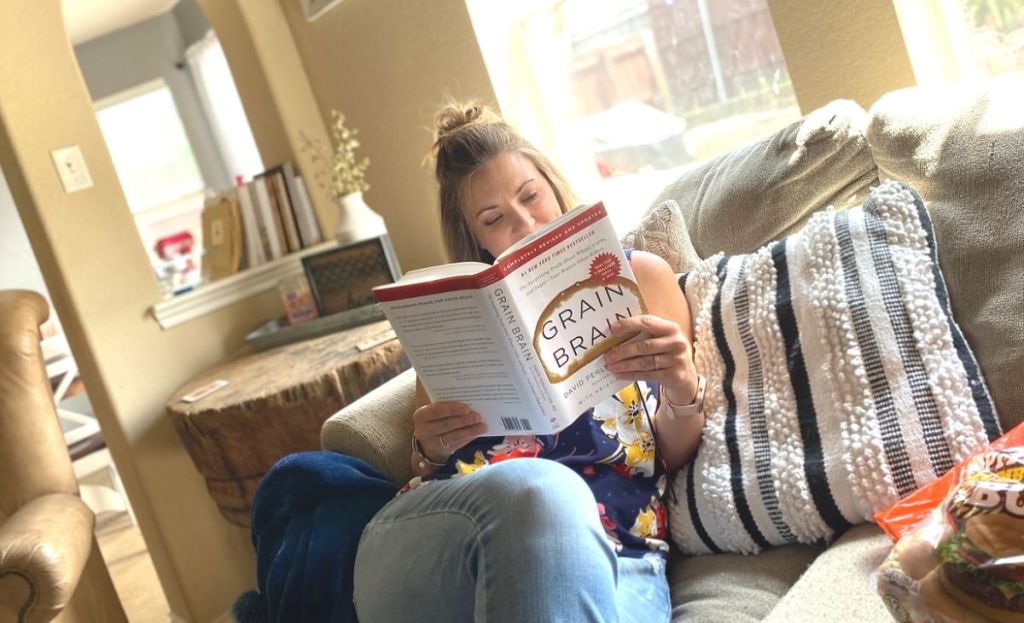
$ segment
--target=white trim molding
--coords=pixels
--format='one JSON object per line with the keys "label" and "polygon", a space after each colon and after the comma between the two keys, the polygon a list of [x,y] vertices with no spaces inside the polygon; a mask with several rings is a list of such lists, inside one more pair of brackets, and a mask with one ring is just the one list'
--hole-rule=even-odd
{"label": "white trim molding", "polygon": [[209,284],[204,284],[185,294],[156,303],[150,310],[164,331],[247,298],[277,287],[278,282],[286,277],[303,274],[302,258],[337,247],[337,242],[332,240],[283,257],[268,263],[246,270]]}

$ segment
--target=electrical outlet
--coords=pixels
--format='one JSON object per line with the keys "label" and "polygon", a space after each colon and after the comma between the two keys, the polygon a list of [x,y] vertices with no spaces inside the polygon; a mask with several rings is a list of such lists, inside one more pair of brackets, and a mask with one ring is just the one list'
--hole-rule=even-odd
{"label": "electrical outlet", "polygon": [[66,194],[92,187],[93,183],[81,151],[78,145],[74,145],[50,151],[51,156],[56,167]]}

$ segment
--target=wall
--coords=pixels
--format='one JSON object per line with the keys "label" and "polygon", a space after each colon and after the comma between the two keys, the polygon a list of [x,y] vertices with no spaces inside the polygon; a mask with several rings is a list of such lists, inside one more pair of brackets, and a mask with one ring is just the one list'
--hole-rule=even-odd
{"label": "wall", "polygon": [[193,13],[183,12],[190,28],[188,41],[183,35],[176,13],[172,11],[74,47],[77,59],[93,101],[102,99],[161,77],[171,91],[201,172],[207,186],[214,188],[231,188],[232,180],[222,161],[188,69],[178,67],[184,60],[185,49],[192,41],[198,27]]}
{"label": "wall", "polygon": [[204,13],[195,0],[179,0],[172,10],[173,15],[177,22],[186,48],[193,43],[202,39],[211,27]]}
{"label": "wall", "polygon": [[398,0],[346,0],[313,23],[306,23],[297,0],[280,0],[324,119],[330,119],[330,109],[339,109],[347,116],[349,124],[358,130],[363,153],[370,158],[368,204],[385,218],[403,270],[444,262],[436,209],[436,189],[431,168],[423,163],[432,143],[432,117],[446,98],[495,100],[464,0],[433,0],[427,3]]}
{"label": "wall", "polygon": [[[0,163],[56,309],[59,314],[111,452],[117,464],[171,606],[178,615],[189,621],[210,621],[226,611],[237,596],[255,583],[254,558],[248,532],[228,524],[220,515],[164,412],[164,400],[191,375],[225,357],[244,343],[244,333],[280,312],[274,290],[167,331],[161,331],[147,311],[161,294],[146,258],[94,115],[89,95],[64,31],[60,0],[42,0],[26,11],[20,3],[0,2],[0,23],[4,24],[4,45],[0,47]],[[48,151],[72,144],[80,145],[95,184],[93,188],[70,194],[63,192]]]}
{"label": "wall", "polygon": [[837,98],[852,99],[867,110],[883,93],[915,84],[915,78],[892,0],[768,0],[776,30],[801,111],[807,113]]}

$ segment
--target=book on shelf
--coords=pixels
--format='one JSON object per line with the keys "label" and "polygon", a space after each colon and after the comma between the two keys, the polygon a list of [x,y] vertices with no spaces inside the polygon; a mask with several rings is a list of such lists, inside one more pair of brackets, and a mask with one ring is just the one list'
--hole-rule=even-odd
{"label": "book on shelf", "polygon": [[262,240],[250,189],[243,185],[228,192],[237,196],[244,246],[244,267],[249,268],[259,266],[267,261]]}
{"label": "book on shelf", "polygon": [[237,196],[231,193],[226,193],[206,200],[202,212],[203,253],[201,267],[204,280],[210,282],[234,274],[240,270],[242,258],[242,235]]}
{"label": "book on shelf", "polygon": [[282,226],[266,184],[260,179],[255,179],[246,185],[252,190],[257,212],[261,241],[265,236],[268,261],[280,258],[287,252]]}
{"label": "book on shelf", "polygon": [[[323,238],[318,221],[303,178],[299,175],[294,175],[295,201],[293,205],[295,209],[296,217],[303,243],[307,247],[322,243]],[[290,166],[288,162],[284,165]]]}
{"label": "book on shelf", "polygon": [[432,401],[449,400],[467,403],[483,417],[491,434],[552,434],[565,428],[588,409],[627,385],[605,368],[602,355],[611,348],[635,336],[611,335],[611,326],[620,319],[646,312],[639,287],[602,203],[570,211],[507,249],[493,264],[462,262],[411,271],[396,283],[377,287],[373,290]]}
{"label": "book on shelf", "polygon": [[282,167],[278,166],[268,170],[258,175],[254,183],[262,180],[267,185],[269,193],[275,205],[276,212],[280,220],[288,252],[293,252],[301,250],[303,246],[299,236],[293,209],[293,204],[287,189]]}

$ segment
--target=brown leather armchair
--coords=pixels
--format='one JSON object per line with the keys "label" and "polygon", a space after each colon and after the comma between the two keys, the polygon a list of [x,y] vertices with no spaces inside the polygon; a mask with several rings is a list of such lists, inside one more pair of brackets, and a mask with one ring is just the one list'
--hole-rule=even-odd
{"label": "brown leather armchair", "polygon": [[80,500],[72,465],[58,420],[40,348],[39,325],[46,320],[50,307],[40,295],[29,291],[0,291],[0,622],[87,621],[92,622],[123,621],[127,620],[95,540],[93,512]]}

